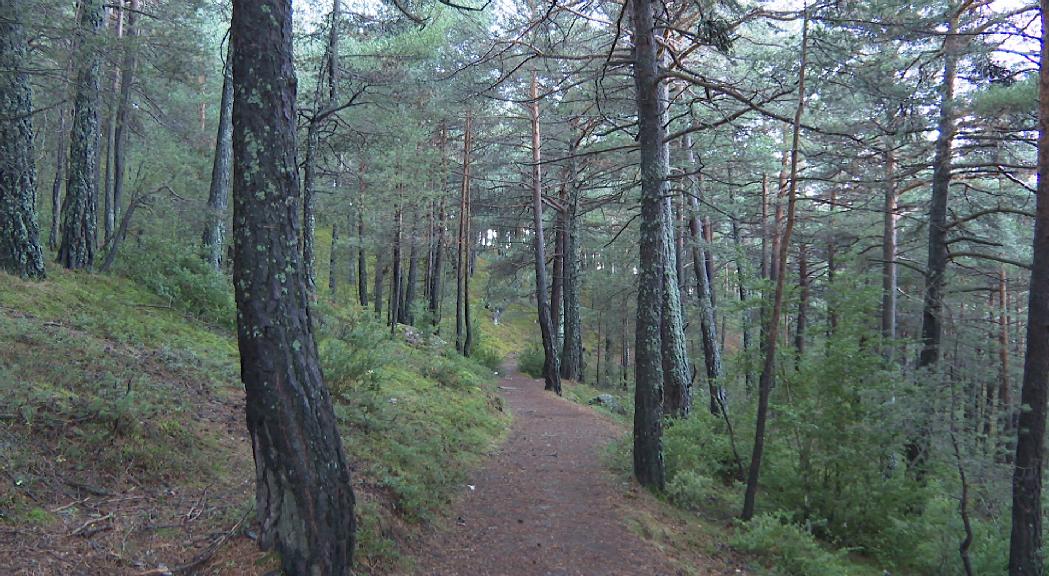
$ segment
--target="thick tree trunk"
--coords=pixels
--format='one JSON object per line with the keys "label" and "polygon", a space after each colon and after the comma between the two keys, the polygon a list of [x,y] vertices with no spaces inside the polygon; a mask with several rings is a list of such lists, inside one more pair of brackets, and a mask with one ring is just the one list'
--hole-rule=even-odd
{"label": "thick tree trunk", "polygon": [[23,12],[20,0],[0,0],[0,66],[0,142],[0,248],[0,270],[26,278],[43,278],[45,274],[43,254],[39,242],[39,231],[36,212],[36,171],[34,149],[32,115],[32,94],[27,71],[27,43],[22,22]]}
{"label": "thick tree trunk", "polygon": [[641,173],[641,209],[636,333],[635,342],[635,411],[633,433],[633,468],[635,477],[642,485],[662,490],[665,484],[665,471],[662,448],[662,404],[664,377],[662,355],[663,269],[667,252],[664,201],[668,171],[667,158],[665,152],[664,103],[661,99],[662,94],[656,38],[662,31],[655,29],[655,3],[651,0],[632,0],[630,4],[634,36],[634,74],[638,112]]}
{"label": "thick tree trunk", "polygon": [[[677,261],[672,200],[668,195],[663,201],[664,254],[662,264],[662,276],[663,308],[661,320],[661,349],[664,378],[663,413],[677,417],[685,417],[691,412],[693,369],[688,359],[687,342],[684,332],[684,317],[680,297],[680,283],[677,277]],[[669,167],[669,148],[664,144],[662,152],[665,158],[665,165]]]}
{"label": "thick tree trunk", "polygon": [[230,174],[232,158],[232,121],[233,99],[231,46],[228,50],[224,68],[222,93],[220,105],[218,125],[207,208],[206,222],[202,239],[205,260],[217,271],[222,269],[222,256],[224,248],[226,215],[230,184]]}
{"label": "thick tree trunk", "polygon": [[779,326],[784,301],[786,268],[790,242],[794,227],[798,182],[799,149],[801,120],[804,112],[808,42],[808,13],[806,9],[803,22],[798,89],[798,102],[793,121],[793,132],[789,165],[789,186],[787,190],[787,214],[782,236],[778,238],[775,266],[775,285],[772,308],[765,319],[764,340],[764,361],[759,383],[759,396],[754,440],[741,518],[748,522],[754,514],[766,433],[770,397],[774,383]]}
{"label": "thick tree trunk", "polygon": [[104,11],[101,0],[83,0],[78,32],[80,38],[77,43],[81,50],[76,86],[65,199],[62,203],[62,237],[58,255],[59,263],[69,269],[88,269],[93,268],[97,246],[98,175],[100,139],[99,124],[100,59],[95,40],[102,28]]}
{"label": "thick tree trunk", "polygon": [[531,82],[531,101],[528,105],[531,125],[532,169],[532,187],[533,237],[534,263],[536,280],[536,296],[538,319],[544,351],[544,366],[543,371],[546,390],[554,391],[558,395],[562,394],[557,351],[555,345],[556,338],[547,291],[545,244],[543,225],[540,118],[538,80],[537,74],[533,71]]}
{"label": "thick tree trunk", "polygon": [[1037,201],[1032,266],[1028,304],[1027,346],[1021,395],[1012,485],[1012,519],[1009,562],[1009,576],[1040,576],[1044,573],[1042,550],[1042,482],[1044,469],[1047,404],[1049,397],[1049,0],[1041,0],[1042,42],[1039,81],[1039,117]]}
{"label": "thick tree trunk", "polygon": [[280,554],[283,569],[287,574],[344,576],[350,573],[355,536],[354,496],[329,393],[323,380],[312,330],[301,256],[297,250],[300,221],[295,132],[295,79],[292,54],[292,16],[290,0],[234,0],[232,25],[234,105],[233,111],[234,280],[238,310],[238,337],[241,359],[241,375],[246,391],[247,422],[256,464],[256,509],[260,527],[258,542],[263,549],[275,548]]}
{"label": "thick tree trunk", "polygon": [[[66,175],[68,147],[63,145],[71,135],[69,127],[72,111],[71,107],[62,106],[58,108],[59,122],[56,141],[54,162],[55,166],[54,177],[52,182],[51,199],[52,210],[48,240],[48,247],[52,250],[58,250],[60,239],[60,224],[62,208],[62,199],[61,194]],[[69,52],[69,59],[61,81],[66,84],[70,84],[75,72],[76,56],[79,50],[78,39],[76,35],[67,42]],[[76,21],[79,23],[83,9],[83,3],[79,0],[76,4]],[[64,95],[71,98],[75,96],[75,91],[67,88]]]}

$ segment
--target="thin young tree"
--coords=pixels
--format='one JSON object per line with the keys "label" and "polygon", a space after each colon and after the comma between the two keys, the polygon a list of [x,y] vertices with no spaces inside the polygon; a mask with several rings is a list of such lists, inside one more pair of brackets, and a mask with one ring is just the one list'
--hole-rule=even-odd
{"label": "thin young tree", "polygon": [[256,463],[256,512],[261,526],[258,541],[263,549],[275,548],[280,554],[284,572],[295,575],[319,574],[337,576],[349,574],[355,537],[354,496],[329,393],[324,383],[312,329],[301,255],[297,248],[301,220],[295,132],[295,77],[292,53],[292,13],[290,0],[234,0],[232,22],[234,107],[233,116],[234,283],[238,310],[238,338],[241,360],[241,376],[246,392],[247,423]]}

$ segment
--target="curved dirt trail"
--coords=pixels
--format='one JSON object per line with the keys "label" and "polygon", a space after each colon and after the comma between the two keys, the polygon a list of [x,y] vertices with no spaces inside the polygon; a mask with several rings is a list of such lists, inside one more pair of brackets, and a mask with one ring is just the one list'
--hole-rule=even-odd
{"label": "curved dirt trail", "polygon": [[605,447],[623,432],[614,423],[586,408],[544,392],[542,382],[513,372],[500,382],[500,392],[515,417],[507,440],[470,482],[474,489],[468,489],[449,526],[426,538],[418,548],[414,575],[422,576],[675,576],[680,574],[661,553],[628,529],[623,523],[622,500],[631,487],[613,478],[602,461]]}

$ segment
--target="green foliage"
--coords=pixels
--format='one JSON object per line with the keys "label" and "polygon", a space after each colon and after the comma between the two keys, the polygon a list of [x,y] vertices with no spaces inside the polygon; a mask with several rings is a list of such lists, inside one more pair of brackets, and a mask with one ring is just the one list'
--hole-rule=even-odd
{"label": "green foliage", "polygon": [[846,576],[857,573],[845,560],[844,553],[828,551],[811,533],[800,526],[791,522],[784,514],[763,514],[757,516],[747,523],[740,526],[731,542],[734,547],[740,550],[757,554],[769,568],[769,573],[778,576]]}
{"label": "green foliage", "polygon": [[714,489],[714,480],[708,477],[700,475],[689,469],[675,474],[666,486],[666,493],[669,500],[680,508],[693,510],[701,508],[712,496]]}
{"label": "green foliage", "polygon": [[520,354],[518,358],[518,369],[522,372],[534,378],[541,378],[544,376],[543,371],[545,359],[545,354],[541,344],[532,344],[526,348]]}
{"label": "green foliage", "polygon": [[664,455],[667,477],[672,480],[679,474],[691,474],[717,478],[727,482],[735,477],[737,469],[728,436],[721,432],[720,422],[706,412],[700,412],[681,420],[669,421],[664,432]]}
{"label": "green foliage", "polygon": [[213,326],[233,329],[235,320],[235,304],[228,280],[208,266],[196,251],[178,244],[157,239],[145,241],[144,245],[124,251],[115,268],[117,272],[140,283],[171,306]]}

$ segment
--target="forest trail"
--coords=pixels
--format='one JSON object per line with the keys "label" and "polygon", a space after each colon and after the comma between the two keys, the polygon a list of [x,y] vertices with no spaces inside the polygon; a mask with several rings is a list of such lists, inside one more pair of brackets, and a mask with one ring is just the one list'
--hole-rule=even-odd
{"label": "forest trail", "polygon": [[648,497],[634,484],[615,479],[603,461],[606,447],[625,432],[619,425],[592,410],[544,391],[543,383],[509,369],[500,383],[500,392],[515,419],[508,437],[482,469],[471,475],[470,487],[446,527],[425,539],[419,547],[415,575],[424,576],[676,576],[682,573],[657,549],[629,530],[624,521],[624,498],[629,492],[636,501]]}

